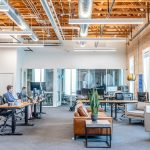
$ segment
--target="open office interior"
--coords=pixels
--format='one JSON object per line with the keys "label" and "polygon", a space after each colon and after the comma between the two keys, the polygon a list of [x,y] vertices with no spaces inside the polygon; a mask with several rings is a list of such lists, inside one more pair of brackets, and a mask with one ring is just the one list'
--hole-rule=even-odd
{"label": "open office interior", "polygon": [[39,150],[43,149],[52,150],[71,150],[94,149],[131,150],[149,150],[150,146],[150,0],[47,0],[0,0],[0,149],[24,150],[28,149],[33,150]]}

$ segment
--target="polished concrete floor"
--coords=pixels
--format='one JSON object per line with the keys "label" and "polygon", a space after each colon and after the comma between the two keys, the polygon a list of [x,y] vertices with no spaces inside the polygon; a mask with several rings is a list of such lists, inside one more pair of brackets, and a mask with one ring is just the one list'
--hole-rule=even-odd
{"label": "polished concrete floor", "polygon": [[[56,108],[43,108],[46,113],[41,119],[33,120],[29,122],[36,124],[33,126],[35,127],[17,127],[17,131],[22,132],[23,132],[23,136],[0,136],[0,150],[77,150],[88,149],[90,148],[85,148],[84,141],[84,139],[79,139],[75,141],[72,139],[73,135],[73,124],[72,126],[73,120],[72,121],[73,116],[73,112],[68,112],[69,108],[67,107],[60,107]],[[142,124],[135,123],[131,125],[129,125],[127,120],[122,120],[124,121],[114,121],[113,133],[112,146],[111,150],[149,150],[150,148],[150,134],[144,131],[144,128]]]}

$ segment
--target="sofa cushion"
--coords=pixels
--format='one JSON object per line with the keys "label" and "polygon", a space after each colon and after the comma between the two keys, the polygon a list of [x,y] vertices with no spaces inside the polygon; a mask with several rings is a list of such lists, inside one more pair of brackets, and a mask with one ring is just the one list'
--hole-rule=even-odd
{"label": "sofa cushion", "polygon": [[79,117],[80,116],[78,112],[76,111],[75,110],[74,115],[75,117]]}
{"label": "sofa cushion", "polygon": [[78,112],[78,108],[84,105],[83,104],[81,101],[78,101],[75,107],[75,112],[79,113]]}
{"label": "sofa cushion", "polygon": [[88,113],[85,107],[83,106],[78,107],[78,110],[77,110],[80,116],[88,117]]}
{"label": "sofa cushion", "polygon": [[144,106],[145,108],[146,104],[145,102],[138,102],[137,105],[137,110],[143,110],[144,112]]}
{"label": "sofa cushion", "polygon": [[134,111],[129,111],[127,112],[127,116],[140,117],[142,117],[143,119],[144,115],[144,111],[140,110],[132,110]]}

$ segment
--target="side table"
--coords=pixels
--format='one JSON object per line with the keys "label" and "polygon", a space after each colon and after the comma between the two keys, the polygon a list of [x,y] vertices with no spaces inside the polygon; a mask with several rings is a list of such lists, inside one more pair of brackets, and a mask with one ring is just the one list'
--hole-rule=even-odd
{"label": "side table", "polygon": [[[86,145],[87,148],[111,148],[111,123],[107,120],[97,120],[97,122],[92,122],[92,120],[86,120],[85,123],[86,123],[85,127],[85,131]],[[104,130],[104,129],[106,130],[106,134],[94,134],[94,135],[89,133],[88,130],[90,129],[94,129],[92,130],[99,129]],[[89,146],[88,142],[89,143],[90,142],[105,142],[106,144],[106,146]],[[91,139],[89,139],[89,136],[105,136],[106,138],[106,140],[105,140],[101,141],[103,140],[97,138]]]}

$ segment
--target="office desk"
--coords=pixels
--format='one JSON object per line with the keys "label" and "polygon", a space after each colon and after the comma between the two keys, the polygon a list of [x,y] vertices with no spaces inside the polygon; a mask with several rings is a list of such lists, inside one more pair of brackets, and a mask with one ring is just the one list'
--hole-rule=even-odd
{"label": "office desk", "polygon": [[[0,105],[0,109],[3,109],[12,110],[12,117],[11,115],[12,119],[11,129],[12,127],[12,129],[10,133],[3,133],[0,135],[22,135],[22,133],[19,133],[14,130],[16,130],[16,126],[33,126],[33,124],[29,124],[28,121],[28,106],[32,104],[28,102],[22,102],[21,105],[17,106],[13,105],[15,106],[8,106],[8,104]],[[15,115],[16,109],[23,109],[21,108],[25,108],[25,116],[24,120],[25,122],[20,124],[16,124],[16,116]]]}
{"label": "office desk", "polygon": [[[39,100],[33,101],[33,103],[32,103],[34,106],[34,113],[33,114],[35,118],[40,119],[41,118],[41,114],[46,114],[42,112],[42,104],[45,99],[41,99]],[[38,113],[37,110],[37,104],[40,104],[40,111]],[[40,114],[40,117],[37,117],[37,114]]]}
{"label": "office desk", "polygon": [[[134,103],[137,103],[139,101],[135,100],[100,100],[100,103],[103,104],[108,104],[106,103],[110,104],[111,108],[111,117],[113,117],[113,106],[115,106],[115,117],[113,118],[117,119],[117,105],[120,104]],[[83,103],[90,103],[90,100],[77,100],[80,101]]]}

